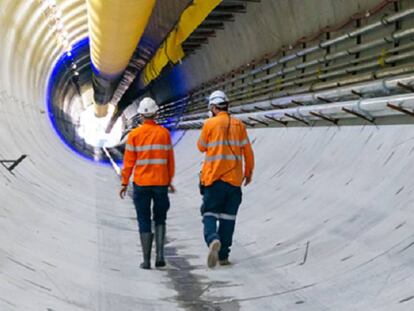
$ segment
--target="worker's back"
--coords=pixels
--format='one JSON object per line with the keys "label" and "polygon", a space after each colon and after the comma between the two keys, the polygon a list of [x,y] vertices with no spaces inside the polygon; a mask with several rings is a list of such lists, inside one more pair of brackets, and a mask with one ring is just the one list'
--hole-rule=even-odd
{"label": "worker's back", "polygon": [[199,149],[206,152],[206,154],[203,166],[201,180],[203,185],[208,186],[218,179],[229,183],[235,186],[240,186],[245,175],[243,172],[243,155],[245,158],[245,169],[248,175],[252,169],[253,163],[253,155],[245,127],[241,121],[231,117],[225,112],[221,112],[215,117],[209,119],[205,122],[198,145]]}
{"label": "worker's back", "polygon": [[135,129],[129,134],[125,152],[124,165],[124,172],[127,167],[135,166],[134,181],[136,185],[143,186],[169,186],[174,175],[174,161],[173,148],[171,142],[171,138],[168,130],[158,125],[153,120],[146,120],[143,125]]}

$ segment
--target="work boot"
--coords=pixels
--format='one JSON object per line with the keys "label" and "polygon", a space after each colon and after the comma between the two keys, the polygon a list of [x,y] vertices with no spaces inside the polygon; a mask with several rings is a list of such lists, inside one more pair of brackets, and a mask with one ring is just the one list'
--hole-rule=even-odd
{"label": "work boot", "polygon": [[153,234],[150,232],[146,232],[144,233],[140,233],[141,244],[142,248],[144,262],[139,266],[143,269],[151,269],[151,253],[153,238]]}
{"label": "work boot", "polygon": [[209,246],[209,251],[207,261],[207,266],[210,268],[212,268],[216,266],[218,259],[218,253],[220,250],[221,246],[221,242],[217,239],[216,239],[212,241]]}
{"label": "work boot", "polygon": [[165,242],[166,226],[164,225],[159,225],[155,226],[155,233],[156,253],[156,261],[155,266],[158,267],[165,267],[166,265],[164,257],[164,246]]}
{"label": "work boot", "polygon": [[232,264],[228,259],[227,257],[226,259],[220,260],[219,261],[219,265],[222,266],[227,266]]}

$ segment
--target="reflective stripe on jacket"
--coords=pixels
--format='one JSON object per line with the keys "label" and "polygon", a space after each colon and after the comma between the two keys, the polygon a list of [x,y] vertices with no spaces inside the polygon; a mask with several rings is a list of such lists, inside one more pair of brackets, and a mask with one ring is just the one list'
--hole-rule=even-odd
{"label": "reflective stripe on jacket", "polygon": [[[217,180],[221,180],[229,183],[235,186],[241,186],[244,178],[252,175],[254,164],[254,154],[249,140],[247,134],[246,128],[240,120],[230,117],[227,112],[220,112],[218,115],[207,120],[204,125],[197,145],[199,150],[206,153],[201,174],[201,183],[205,186],[209,186]],[[244,159],[244,173],[243,170],[243,157]]]}
{"label": "reflective stripe on jacket", "polygon": [[135,129],[129,133],[124,156],[124,163],[122,173],[122,184],[127,184],[135,167],[134,178],[134,183],[140,186],[167,186],[171,184],[174,174],[175,165],[173,149],[170,134],[168,130],[150,120],[146,120],[143,125]]}

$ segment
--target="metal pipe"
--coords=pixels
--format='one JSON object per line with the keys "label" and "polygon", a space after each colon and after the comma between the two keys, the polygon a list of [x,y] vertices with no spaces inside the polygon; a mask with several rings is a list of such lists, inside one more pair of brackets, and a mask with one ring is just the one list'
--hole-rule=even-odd
{"label": "metal pipe", "polygon": [[317,45],[308,48],[299,52],[283,57],[278,60],[260,67],[247,73],[238,76],[224,82],[219,83],[196,92],[193,94],[196,96],[203,92],[212,90],[214,88],[222,86],[228,83],[233,83],[239,80],[247,78],[248,76],[257,74],[260,72],[268,70],[276,66],[306,55],[312,53],[321,49],[325,49],[333,45],[355,37],[372,31],[380,27],[388,25],[394,23],[410,16],[414,14],[414,7],[389,16],[383,18],[379,21],[369,25],[365,26],[336,38],[322,42]]}
{"label": "metal pipe", "polygon": [[[392,42],[396,42],[407,37],[414,35],[414,28],[410,28],[405,30],[399,31],[392,34],[383,38],[379,39],[360,45],[354,47],[347,50],[338,52],[334,54],[329,55],[304,63],[294,66],[283,69],[275,73],[269,74],[263,77],[258,78],[252,81],[248,82],[244,84],[235,86],[227,90],[228,95],[231,97],[232,92],[248,86],[253,86],[256,84],[264,82],[293,72],[297,70],[302,70],[308,67],[318,64],[322,65],[330,61],[335,60],[351,55],[358,53]],[[279,86],[282,88],[287,86],[294,85],[293,83],[285,84],[281,83]],[[322,79],[326,78],[322,73],[318,78]],[[304,75],[302,74],[293,77],[295,78]],[[243,91],[245,92],[240,92],[240,94],[246,93],[249,91]],[[391,53],[394,51],[386,51],[386,53]],[[196,103],[200,100],[193,101]],[[301,81],[297,83],[304,83]]]}
{"label": "metal pipe", "polygon": [[[414,71],[414,65],[404,65],[400,67],[397,67],[372,73],[365,73],[359,76],[355,76],[341,80],[325,82],[318,85],[314,84],[286,92],[283,94],[277,93],[280,95],[284,96],[302,93],[307,92],[315,91],[328,88],[334,88],[348,84],[357,83],[365,81],[371,79],[377,79],[385,76],[394,75],[399,75]],[[267,94],[262,96],[268,99],[270,95],[274,97],[274,88],[267,87],[257,92],[251,92],[250,94],[255,96],[265,92]],[[320,80],[317,78],[313,78],[311,79],[302,79],[300,82],[302,83],[316,81]],[[294,85],[293,81],[290,85]],[[379,65],[376,62],[375,65]],[[236,103],[236,99],[235,101],[232,103]],[[205,109],[204,107],[200,109]],[[269,95],[269,91],[271,92]]]}
{"label": "metal pipe", "polygon": [[[318,74],[318,69],[308,71],[307,73],[300,73],[291,77],[283,79],[284,82],[294,82],[289,85],[293,85],[306,82],[310,82],[315,81],[320,79],[314,78],[306,81],[302,78],[310,77]],[[353,60],[348,63],[344,63],[336,65],[329,66],[329,70],[323,70],[329,72],[334,69],[346,67],[363,62],[369,60],[373,59],[377,59],[381,55],[372,55],[365,57]],[[400,46],[386,51],[386,54],[391,54],[402,51],[406,49],[410,49],[414,47],[413,43],[408,44]],[[269,91],[269,87],[270,86],[267,85],[257,88],[257,90]],[[238,92],[237,95],[240,95],[248,93],[248,91]],[[279,87],[286,86],[286,84],[280,84]],[[298,79],[302,79],[301,81],[297,81]]]}
{"label": "metal pipe", "polygon": [[[365,73],[361,75],[366,77],[362,79],[358,79],[358,77],[352,77],[348,83],[348,79],[342,80],[338,80],[314,84],[321,80],[330,76],[330,74],[322,75],[318,77],[313,77],[308,78],[285,83],[279,86],[285,88],[295,86],[299,84],[310,84],[310,87],[306,86],[286,91],[285,94],[295,94],[305,92],[303,91],[322,89],[332,87],[337,87],[345,84],[358,82],[360,80],[365,80],[373,78],[376,79],[376,74]],[[335,72],[335,76],[343,75],[360,71],[364,70],[370,67],[376,67],[380,66],[377,62],[373,62],[368,66],[362,66],[353,68],[353,69]],[[265,96],[270,92],[274,93],[274,88],[263,87],[255,91],[251,91],[247,94],[253,96],[258,96],[260,95]],[[234,102],[240,101],[244,99],[244,96],[240,96],[236,98],[235,97]],[[396,60],[395,58],[389,58],[386,62],[392,62]],[[413,57],[409,54],[402,57],[407,58]],[[412,69],[412,65],[406,67]]]}
{"label": "metal pipe", "polygon": [[[292,108],[262,112],[248,113],[238,115],[238,119],[242,121],[251,121],[253,118],[265,122],[263,119],[268,121],[271,117],[280,121],[288,121],[295,122],[288,118],[294,116],[298,118],[304,117],[310,120],[318,120],[319,117],[314,115],[315,112],[334,119],[355,118],[356,116],[347,113],[342,109],[344,108],[348,110],[360,111],[374,117],[381,117],[401,114],[402,112],[394,109],[390,109],[388,105],[390,102],[393,106],[397,106],[405,110],[412,109],[414,108],[414,93],[399,95],[377,98],[362,99],[335,103],[309,106],[303,106],[296,108]],[[186,127],[195,124],[199,124],[200,120],[180,123],[180,126]]]}
{"label": "metal pipe", "polygon": [[335,60],[351,55],[358,53],[392,42],[396,42],[406,37],[414,35],[414,27],[409,29],[397,32],[383,38],[372,41],[364,44],[358,45],[354,47],[347,50],[328,55],[317,59],[284,69],[276,73],[270,74],[260,78],[253,80],[252,84],[262,82],[278,76],[281,76],[292,72],[296,70],[302,70],[308,67],[318,64],[324,64],[330,61]]}
{"label": "metal pipe", "polygon": [[[405,37],[413,35],[414,28],[399,31],[380,39],[375,40],[362,45],[353,47],[345,51],[341,51],[334,54],[327,55],[321,58],[289,68],[272,75],[259,78],[247,83],[248,86],[254,86],[259,83],[266,82],[270,79],[277,77],[277,74],[281,75],[292,72],[296,70],[302,70],[313,65],[321,64],[370,49],[391,42],[397,42]],[[311,83],[318,80],[367,69],[379,65],[377,61],[376,62],[366,63],[358,66],[354,66],[352,70],[341,70],[331,71],[331,70],[344,67],[349,64],[340,64],[329,67],[329,70],[315,78],[315,77],[304,79],[302,78],[314,74],[318,71],[303,73],[284,79],[284,81],[292,81],[289,83],[280,84],[280,87],[287,87],[294,86],[305,83]],[[265,85],[252,92],[251,89],[236,93],[240,96],[235,98],[232,102],[237,102],[245,99],[248,95],[257,96],[269,91],[274,95],[274,87],[269,87]],[[336,81],[316,85],[311,85],[311,87],[305,87],[292,91],[295,93],[329,87],[336,87],[344,83],[344,81]],[[361,61],[373,59],[384,54],[388,54],[398,52],[413,46],[413,44],[409,44],[391,49],[376,56],[369,56],[353,61],[353,63],[360,63]],[[184,107],[188,104],[187,100],[170,103],[161,111],[167,116],[179,108]],[[412,53],[408,52],[401,55],[384,59],[384,63],[390,63],[412,57]],[[353,83],[381,75],[381,71],[371,75],[366,74],[361,76],[361,79],[353,79],[345,83]],[[311,50],[307,49],[304,51],[295,52],[295,56],[302,56],[307,54]],[[232,88],[227,91],[231,92],[238,89],[246,88],[246,83]],[[245,74],[247,76],[262,70],[264,66]],[[195,114],[184,117],[186,120],[196,118]],[[409,12],[402,14],[396,14],[395,18],[397,19],[406,14],[412,14]],[[197,110],[199,105],[196,105],[186,112]],[[223,84],[231,83],[233,80],[223,82]],[[356,34],[358,32],[353,32],[352,35]],[[200,99],[192,102],[201,101]],[[267,94],[262,96],[268,97]],[[389,21],[393,21],[392,17]],[[301,80],[296,79],[301,78]]]}
{"label": "metal pipe", "polygon": [[181,60],[184,57],[183,44],[190,36],[202,23],[216,7],[220,4],[221,0],[199,0],[194,2],[185,9],[174,28],[169,34],[158,50],[150,61],[145,67],[138,78],[140,82],[140,87],[143,88],[159,76],[165,66],[170,62],[175,64]]}
{"label": "metal pipe", "polygon": [[[401,76],[383,79],[375,81],[361,83],[318,92],[312,92],[304,94],[295,95],[262,101],[239,107],[233,107],[229,109],[232,114],[242,114],[242,108],[252,108],[256,106],[265,109],[271,109],[276,106],[283,108],[289,105],[293,102],[301,102],[308,106],[319,102],[318,97],[326,98],[334,101],[346,97],[354,96],[354,91],[364,95],[365,95],[387,91],[392,91],[400,88],[399,84],[414,85],[414,76],[411,74]],[[189,119],[203,119],[209,115],[205,112],[182,117],[182,120],[185,121]]]}
{"label": "metal pipe", "polygon": [[135,50],[147,24],[156,0],[106,0],[104,4],[99,0],[87,0],[88,17],[91,51],[91,56],[93,71],[93,80],[95,111],[96,117],[104,117],[107,113],[107,104],[111,99],[124,71],[128,64],[132,55]]}

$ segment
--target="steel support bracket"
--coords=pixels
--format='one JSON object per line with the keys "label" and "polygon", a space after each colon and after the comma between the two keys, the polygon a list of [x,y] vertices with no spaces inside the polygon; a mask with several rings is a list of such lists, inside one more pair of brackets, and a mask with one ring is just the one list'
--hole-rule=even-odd
{"label": "steel support bracket", "polygon": [[412,117],[414,117],[414,111],[411,111],[400,106],[396,105],[395,105],[388,103],[387,106],[388,107],[391,109],[395,110],[408,115]]}
{"label": "steel support bracket", "polygon": [[316,99],[323,102],[327,103],[331,103],[333,102],[329,99],[318,96],[317,95]]}
{"label": "steel support bracket", "polygon": [[265,126],[269,126],[269,123],[266,122],[256,118],[252,117],[249,117],[248,116],[249,120],[265,125]]}
{"label": "steel support bracket", "polygon": [[414,87],[410,85],[399,82],[397,84],[398,88],[399,87],[410,92],[414,92]]}
{"label": "steel support bracket", "polygon": [[250,123],[246,121],[242,120],[243,123],[247,126],[253,127],[256,125],[254,124]]}
{"label": "steel support bracket", "polygon": [[304,103],[294,100],[292,100],[291,103],[296,105],[297,106],[304,106]]}
{"label": "steel support bracket", "polygon": [[288,123],[289,122],[280,120],[268,115],[264,115],[264,117],[272,121],[276,122],[285,126],[289,125],[288,124]]}
{"label": "steel support bracket", "polygon": [[255,106],[254,107],[255,109],[259,111],[265,111],[267,110],[261,107]]}
{"label": "steel support bracket", "polygon": [[308,126],[310,126],[310,124],[308,120],[300,118],[296,116],[291,114],[285,113],[285,116],[295,120],[304,124]]}
{"label": "steel support bracket", "polygon": [[343,111],[349,114],[351,114],[357,117],[367,121],[373,124],[375,124],[375,118],[366,112],[360,110],[358,111],[353,110],[349,109],[343,107],[342,110]]}
{"label": "steel support bracket", "polygon": [[279,105],[277,105],[272,103],[270,104],[273,108],[278,109],[282,109],[284,108]]}
{"label": "steel support bracket", "polygon": [[324,114],[311,111],[309,113],[314,116],[322,119],[328,122],[332,123],[336,125],[338,125],[338,123],[339,119],[335,118],[332,118],[325,115]]}
{"label": "steel support bracket", "polygon": [[363,96],[364,95],[360,92],[354,91],[356,90],[351,90],[351,93],[354,95],[359,96],[357,97],[362,98]]}

